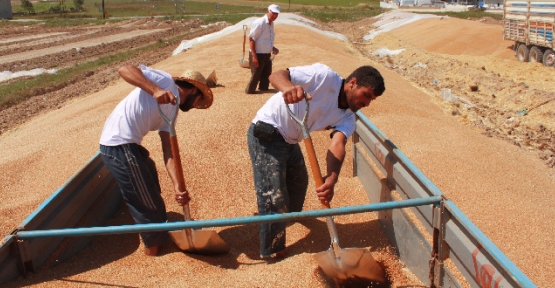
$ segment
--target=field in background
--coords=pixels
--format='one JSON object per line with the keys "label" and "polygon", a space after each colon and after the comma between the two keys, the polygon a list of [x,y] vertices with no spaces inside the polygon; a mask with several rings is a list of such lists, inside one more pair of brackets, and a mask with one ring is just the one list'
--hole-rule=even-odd
{"label": "field in background", "polygon": [[117,0],[104,1],[105,11],[106,16],[102,14],[102,0],[85,0],[83,6],[85,11],[78,11],[73,1],[41,1],[33,4],[35,14],[31,13],[22,6],[19,1],[11,5],[14,13],[14,19],[21,18],[31,18],[49,19],[62,18],[69,19],[88,18],[105,19],[127,17],[137,17],[162,16],[172,18],[202,17],[208,22],[213,19],[235,23],[253,15],[265,13],[268,4],[275,3],[281,6],[282,12],[309,13],[317,11],[316,15],[320,15],[330,20],[335,18],[345,20],[355,21],[367,16],[367,10],[380,10],[378,1],[363,0],[354,2],[325,0],[321,1],[312,0],[280,2],[264,1],[234,1],[230,0],[214,1],[189,1],[177,0],[173,1]]}
{"label": "field in background", "polygon": [[[268,5],[274,3],[280,5],[283,12],[298,13],[310,18],[324,22],[337,21],[353,22],[378,15],[387,11],[379,7],[379,1],[375,0],[342,1],[328,0],[257,1],[210,0],[202,1],[168,0],[155,1],[149,0],[84,0],[82,10],[77,9],[74,1],[60,0],[32,1],[34,13],[30,13],[22,5],[22,0],[12,1],[12,7],[14,20],[23,19],[47,20],[46,26],[65,26],[87,24],[92,22],[119,21],[123,18],[138,17],[164,17],[170,19],[178,19],[197,18],[201,19],[206,23],[225,21],[234,24],[248,17],[265,13]],[[466,19],[477,19],[487,16],[499,20],[503,15],[480,11],[448,12],[437,11],[439,12],[426,12],[427,14],[446,15],[457,18]],[[4,21],[0,21],[0,28],[10,25],[22,25],[20,24],[8,24]],[[102,3],[105,7],[103,16]]]}
{"label": "field in background", "polygon": [[[257,1],[211,0],[203,1],[163,0],[159,1],[145,0],[84,0],[82,12],[76,10],[74,0],[42,1],[33,2],[34,13],[27,13],[21,4],[22,0],[17,0],[11,4],[15,20],[41,20],[39,21],[14,21],[0,20],[0,28],[6,28],[16,26],[29,26],[40,25],[46,27],[57,27],[78,26],[92,24],[101,25],[137,17],[157,17],[169,20],[181,20],[200,19],[205,24],[220,22],[235,24],[249,17],[263,15],[270,3],[276,3],[280,5],[283,12],[298,13],[308,18],[327,23],[332,21],[337,22],[354,22],[379,15],[387,11],[379,7],[379,1],[373,0],[344,1],[324,0],[264,1]],[[79,66],[64,68],[55,75],[43,75],[33,81],[25,79],[0,84],[0,104],[0,110],[17,104],[35,94],[36,88],[45,89],[69,82],[78,74],[130,58],[142,52],[156,50],[164,43],[172,43],[180,40],[183,35],[178,35],[173,38],[155,42],[150,45],[141,47],[141,52],[137,48],[111,55],[107,58],[95,59],[87,63],[80,63]],[[499,15],[477,11],[469,11],[458,13],[432,13],[465,19],[481,18],[485,16],[495,17]],[[103,17],[102,8],[103,1],[105,8]]]}

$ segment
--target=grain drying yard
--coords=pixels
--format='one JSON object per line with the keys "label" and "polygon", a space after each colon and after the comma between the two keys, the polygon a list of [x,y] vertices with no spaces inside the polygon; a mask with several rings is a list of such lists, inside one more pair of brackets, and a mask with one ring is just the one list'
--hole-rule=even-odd
{"label": "grain drying yard", "polygon": [[[362,64],[373,65],[381,71],[386,81],[386,93],[362,112],[382,131],[539,287],[549,287],[555,271],[555,253],[551,247],[555,234],[552,223],[545,220],[555,218],[554,200],[555,174],[553,168],[554,123],[553,78],[555,71],[539,65],[517,62],[509,48],[512,43],[501,40],[500,24],[447,18],[430,18],[381,33],[368,42],[363,39],[377,19],[369,19],[354,23],[315,24],[317,29],[342,33],[349,41],[344,41],[305,27],[281,23],[278,17],[276,44],[281,51],[274,61],[274,70],[321,61],[345,76]],[[254,225],[215,228],[231,248],[230,254],[214,257],[184,254],[170,243],[163,247],[158,258],[146,258],[141,251],[141,245],[136,234],[97,236],[90,246],[68,261],[6,283],[4,287],[100,287],[107,286],[130,287],[328,287],[311,255],[328,249],[329,239],[323,218],[292,223],[287,229],[288,258],[277,262],[265,262],[258,259],[258,227]],[[257,211],[245,133],[256,112],[272,93],[245,95],[244,88],[250,72],[237,64],[241,56],[242,29],[197,45],[172,57],[173,46],[158,55],[132,60],[133,64],[146,64],[178,75],[187,68],[197,70],[206,75],[215,70],[218,76],[214,105],[209,110],[195,110],[181,115],[177,127],[186,182],[192,194],[191,209],[196,220],[249,216]],[[2,168],[0,199],[1,231],[5,236],[98,151],[98,141],[105,119],[116,105],[133,88],[117,76],[113,67],[62,89],[57,102],[33,99],[2,113],[2,133],[0,137],[0,164]],[[341,244],[346,247],[367,247],[388,269],[394,287],[411,287],[421,285],[392,255],[391,248],[372,213],[336,217]],[[358,179],[352,176],[352,159],[347,158],[332,206],[338,207],[364,204],[368,201]],[[163,168],[159,169],[170,221],[181,221],[181,209],[172,201],[171,184]],[[443,87],[477,105],[474,109],[448,103],[437,97]],[[150,133],[143,141],[159,168],[163,166],[157,133]],[[320,162],[324,163],[328,133],[316,132],[312,136]],[[107,226],[133,223],[123,206]],[[163,29],[164,24],[151,20],[126,24],[150,26],[144,29]],[[374,52],[383,46],[391,50],[404,49],[400,54],[381,57]],[[319,209],[319,201],[309,192],[304,210]],[[1,63],[2,69],[16,71],[13,63]],[[469,92],[468,86],[476,84],[481,88],[477,93]],[[518,116],[517,111],[528,107],[528,115]],[[23,53],[23,48],[12,48],[10,54]],[[48,57],[41,56],[34,63],[43,63]],[[211,29],[210,33],[220,31],[225,26]],[[32,67],[31,61],[17,64]],[[115,27],[110,34],[122,32]],[[4,36],[17,37],[4,31]],[[309,191],[315,188],[311,181]]]}

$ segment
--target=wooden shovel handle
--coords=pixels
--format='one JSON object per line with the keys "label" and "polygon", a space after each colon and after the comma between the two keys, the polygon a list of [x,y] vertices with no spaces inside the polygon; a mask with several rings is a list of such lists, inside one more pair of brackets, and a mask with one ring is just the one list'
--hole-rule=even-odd
{"label": "wooden shovel handle", "polygon": [[180,156],[178,143],[177,138],[176,136],[170,136],[170,140],[171,148],[175,166],[177,180],[178,182],[178,188],[180,192],[182,192],[186,191],[186,189],[183,172]]}
{"label": "wooden shovel handle", "polygon": [[[307,152],[315,182],[317,188],[324,184],[323,179],[316,155],[311,137],[309,137],[304,139],[304,141]],[[330,203],[324,200],[321,200],[322,207],[325,208],[330,208]]]}
{"label": "wooden shovel handle", "polygon": [[246,38],[246,25],[243,25],[244,34],[243,49],[243,53],[245,52]]}
{"label": "wooden shovel handle", "polygon": [[[187,191],[186,188],[180,156],[178,142],[176,136],[170,136],[170,141],[173,159],[174,159],[174,162],[178,184],[178,188],[181,193]],[[191,216],[188,202],[187,204],[183,205],[183,210],[185,222],[191,220]],[[189,242],[192,246],[191,229],[185,229]]]}

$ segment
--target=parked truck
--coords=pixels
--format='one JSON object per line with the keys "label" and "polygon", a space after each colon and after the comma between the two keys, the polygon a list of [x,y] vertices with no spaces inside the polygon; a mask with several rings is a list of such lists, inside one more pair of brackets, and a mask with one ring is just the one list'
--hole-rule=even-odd
{"label": "parked truck", "polygon": [[504,0],[503,35],[504,39],[515,41],[513,47],[515,54],[519,61],[524,62],[539,62],[549,67],[553,67],[555,63],[555,55],[553,43],[553,28],[555,21],[555,0]]}

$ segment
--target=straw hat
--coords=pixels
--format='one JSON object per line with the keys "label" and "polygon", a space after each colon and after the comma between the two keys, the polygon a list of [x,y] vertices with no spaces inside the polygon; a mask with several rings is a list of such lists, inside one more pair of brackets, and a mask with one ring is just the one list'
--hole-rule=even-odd
{"label": "straw hat", "polygon": [[186,70],[181,76],[177,77],[173,77],[174,80],[180,80],[188,82],[192,84],[202,92],[203,96],[197,103],[194,108],[199,109],[207,109],[212,105],[213,101],[213,94],[210,88],[207,86],[205,77],[201,73],[197,71],[190,70]]}

